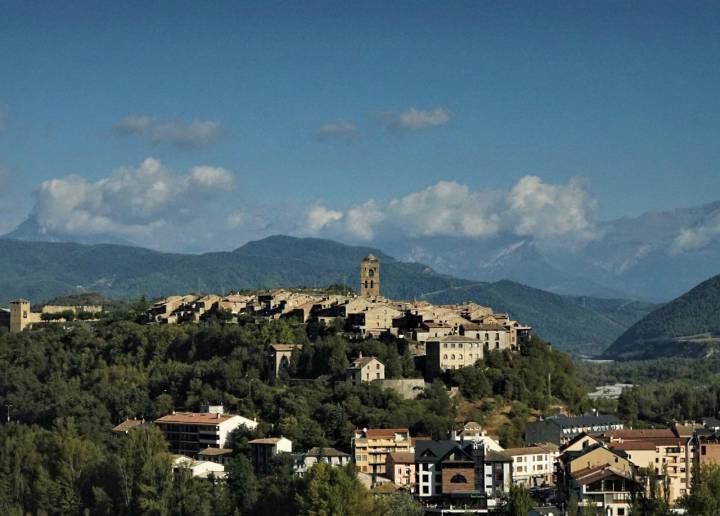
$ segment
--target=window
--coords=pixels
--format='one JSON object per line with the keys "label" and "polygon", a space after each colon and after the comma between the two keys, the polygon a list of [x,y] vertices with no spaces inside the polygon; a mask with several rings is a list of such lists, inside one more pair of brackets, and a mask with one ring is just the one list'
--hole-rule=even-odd
{"label": "window", "polygon": [[617,509],[617,512],[618,516],[625,516],[625,509],[621,507]]}
{"label": "window", "polygon": [[448,355],[446,353],[445,355],[444,353],[443,357],[446,361],[448,359]]}
{"label": "window", "polygon": [[452,361],[453,360],[455,360],[455,356],[453,353],[451,356]]}
{"label": "window", "polygon": [[450,482],[456,484],[457,484],[461,483],[466,485],[467,481],[466,477],[460,474],[456,474],[451,478]]}
{"label": "window", "polygon": [[376,378],[379,379],[380,379],[380,374],[378,371],[376,374]]}
{"label": "window", "polygon": [[462,360],[463,358],[463,354],[459,354],[458,357],[458,358]]}
{"label": "window", "polygon": [[448,346],[447,342],[446,344],[445,342],[443,345],[443,348],[447,348]]}

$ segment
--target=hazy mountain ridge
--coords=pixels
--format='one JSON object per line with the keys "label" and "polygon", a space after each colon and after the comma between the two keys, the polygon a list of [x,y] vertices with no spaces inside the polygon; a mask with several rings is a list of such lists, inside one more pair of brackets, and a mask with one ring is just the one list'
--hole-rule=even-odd
{"label": "hazy mountain ridge", "polygon": [[720,351],[720,275],[706,280],[678,298],[656,309],[634,324],[609,347],[604,353],[606,357],[623,359],[636,358],[655,358],[661,356],[702,356]]}
{"label": "hazy mountain ridge", "polygon": [[720,216],[720,201],[704,205],[659,212],[649,212],[634,218],[627,217],[598,224],[598,238],[584,246],[570,250],[558,248],[541,248],[528,239],[508,234],[486,239],[478,239],[451,237],[409,237],[381,243],[381,247],[396,256],[427,262],[441,272],[467,278],[488,281],[508,279],[560,294],[631,298],[665,302],[678,296],[703,280],[720,272],[720,242],[717,238],[696,249],[676,249],[675,242],[682,231],[714,224]]}
{"label": "hazy mountain ridge", "polygon": [[[103,245],[89,246],[78,244],[0,240],[0,266],[5,273],[0,278],[0,303],[22,295],[36,302],[74,293],[91,292],[114,298],[152,297],[183,292],[226,292],[230,290],[301,286],[326,286],[333,283],[356,285],[360,260],[371,252],[381,259],[382,291],[387,297],[397,299],[426,299],[437,303],[473,301],[510,313],[517,319],[535,327],[537,332],[561,348],[579,352],[587,352],[605,348],[633,322],[619,321],[608,315],[615,307],[627,304],[627,300],[591,300],[557,295],[508,281],[492,283],[467,280],[437,273],[425,264],[401,262],[375,248],[346,245],[328,240],[275,236],[243,245],[234,251],[196,255],[173,254],[126,246]],[[639,309],[635,315],[639,318],[650,310]]]}

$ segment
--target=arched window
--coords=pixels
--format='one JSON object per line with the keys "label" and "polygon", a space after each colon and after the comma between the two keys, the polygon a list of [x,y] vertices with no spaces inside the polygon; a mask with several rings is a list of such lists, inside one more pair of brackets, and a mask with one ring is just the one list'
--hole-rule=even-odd
{"label": "arched window", "polygon": [[370,280],[370,288],[374,288],[374,280]]}
{"label": "arched window", "polygon": [[453,353],[451,356],[452,361],[453,360],[455,359],[455,355]]}
{"label": "arched window", "polygon": [[456,484],[465,484],[468,482],[467,481],[466,477],[460,474],[456,474],[451,478],[450,482]]}
{"label": "arched window", "polygon": [[375,270],[371,268],[368,273],[371,278],[374,277],[375,271]]}
{"label": "arched window", "polygon": [[364,285],[364,286],[367,290],[369,284],[367,280],[365,280]]}
{"label": "arched window", "polygon": [[458,357],[459,359],[463,359],[463,354],[459,354]]}
{"label": "arched window", "polygon": [[446,359],[448,359],[448,355],[446,354],[444,354],[443,358]]}

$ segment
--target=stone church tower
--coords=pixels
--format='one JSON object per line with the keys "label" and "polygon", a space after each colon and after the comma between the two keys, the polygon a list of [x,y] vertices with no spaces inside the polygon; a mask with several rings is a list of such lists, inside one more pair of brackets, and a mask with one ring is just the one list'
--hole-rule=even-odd
{"label": "stone church tower", "polygon": [[367,298],[373,298],[380,297],[380,262],[374,255],[370,254],[365,258],[363,259],[360,265],[360,287],[361,296]]}

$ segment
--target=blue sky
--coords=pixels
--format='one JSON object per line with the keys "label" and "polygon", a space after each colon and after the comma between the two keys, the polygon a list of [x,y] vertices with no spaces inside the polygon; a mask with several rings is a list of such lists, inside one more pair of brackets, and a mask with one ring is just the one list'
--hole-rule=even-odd
{"label": "blue sky", "polygon": [[[310,206],[318,206],[347,221],[350,208],[371,202],[388,217],[390,202],[450,181],[487,196],[506,195],[526,176],[537,176],[542,184],[581,190],[595,220],[709,202],[720,198],[720,5],[716,2],[186,2],[0,2],[0,166],[0,229],[8,230],[35,209],[48,220],[66,215],[68,207],[38,207],[38,202],[57,202],[57,193],[37,194],[43,182],[78,174],[92,187],[121,167],[139,170],[146,158],[158,159],[169,178],[188,181],[166,198],[224,219],[237,215],[232,231],[219,232],[196,245],[226,249],[265,232],[306,232],[302,219]],[[105,203],[105,194],[93,190],[100,200],[80,202],[108,228],[130,237],[138,225],[170,220],[169,207],[144,206],[128,221],[124,202]],[[232,185],[223,180],[197,197],[190,170],[201,165],[232,174]],[[160,248],[193,247],[171,230]],[[77,230],[81,222],[63,227],[64,231]]]}

